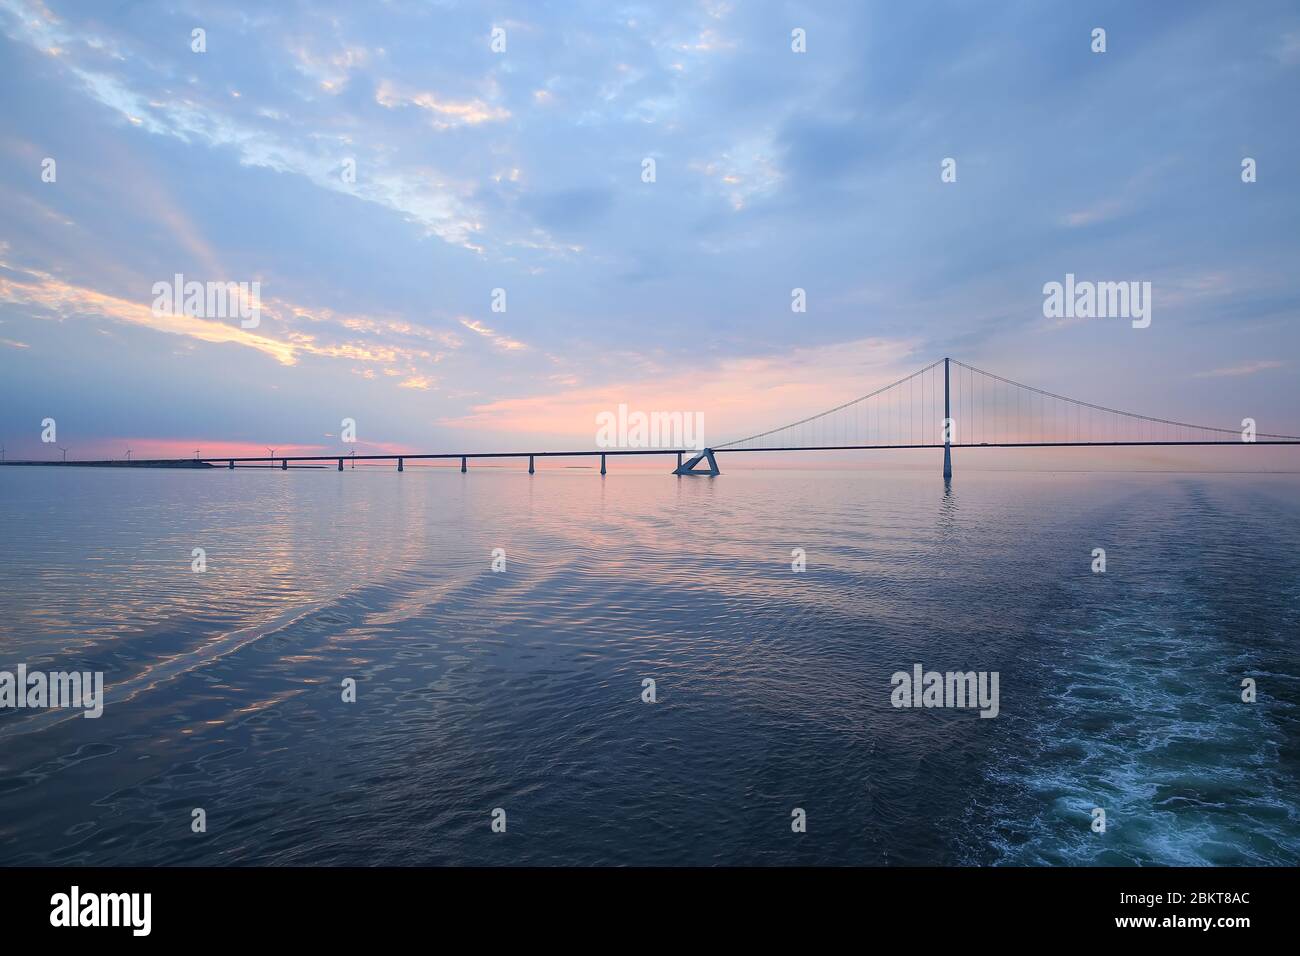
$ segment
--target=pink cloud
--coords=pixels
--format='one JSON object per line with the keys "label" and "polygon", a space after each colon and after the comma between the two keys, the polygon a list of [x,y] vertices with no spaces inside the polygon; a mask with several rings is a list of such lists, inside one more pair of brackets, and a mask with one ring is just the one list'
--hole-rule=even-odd
{"label": "pink cloud", "polygon": [[474,406],[469,414],[440,421],[445,426],[494,432],[568,437],[586,447],[594,440],[596,416],[626,403],[633,410],[704,412],[706,442],[716,443],[792,421],[864,394],[923,365],[913,354],[914,343],[878,338],[869,338],[845,343],[795,350],[785,355],[729,359],[683,366],[675,372],[595,387],[579,388],[561,386],[553,391]]}

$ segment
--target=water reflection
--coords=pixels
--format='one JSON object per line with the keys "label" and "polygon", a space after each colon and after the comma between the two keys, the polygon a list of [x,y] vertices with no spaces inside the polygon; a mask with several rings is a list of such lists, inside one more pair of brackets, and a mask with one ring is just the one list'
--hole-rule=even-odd
{"label": "water reflection", "polygon": [[[0,713],[0,852],[9,863],[581,863],[1297,862],[1296,755],[1277,746],[1297,705],[1294,646],[1300,585],[1294,481],[1279,478],[960,475],[948,484],[927,473],[730,472],[712,481],[591,469],[412,469],[190,474],[1,470],[0,641],[7,661],[106,670],[106,718],[55,721],[25,711]],[[912,664],[1001,672],[1001,717],[891,708],[889,674]],[[1268,706],[1235,706],[1230,691],[1244,672],[1276,675]],[[1088,837],[1086,809],[1102,798],[1127,822],[1102,845]],[[203,842],[189,839],[187,808],[208,800],[224,820]],[[504,805],[522,842],[486,841],[483,812]],[[789,807],[835,822],[788,840]],[[1097,543],[1111,543],[1111,571],[1093,576],[1087,557]],[[208,572],[190,572],[191,548],[207,549]],[[656,679],[659,703],[640,702],[643,678]],[[340,702],[342,679],[357,680],[357,704]],[[492,548],[506,549],[508,572],[490,571]],[[791,570],[791,549],[807,553],[807,571]]]}

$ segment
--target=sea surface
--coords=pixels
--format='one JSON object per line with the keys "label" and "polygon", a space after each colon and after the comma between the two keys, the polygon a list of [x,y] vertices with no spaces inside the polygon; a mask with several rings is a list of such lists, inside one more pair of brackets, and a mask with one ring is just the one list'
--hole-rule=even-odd
{"label": "sea surface", "polygon": [[[1300,480],[1295,476],[959,472],[950,488],[928,471],[730,471],[715,479],[569,469],[508,468],[209,471],[0,468],[0,669],[103,671],[107,702],[99,720],[71,710],[0,710],[0,864],[187,865],[238,864],[896,864],[1298,864],[1300,857]],[[999,673],[999,712],[891,706],[891,674],[923,668]],[[1242,679],[1256,681],[1257,701],[1242,702]],[[1094,548],[1106,549],[1106,572],[1093,573]],[[194,809],[206,812],[206,833],[193,832]],[[806,833],[792,831],[795,808],[805,811]],[[1096,808],[1106,810],[1105,833],[1092,831]],[[194,548],[203,548],[207,570],[194,572]]]}

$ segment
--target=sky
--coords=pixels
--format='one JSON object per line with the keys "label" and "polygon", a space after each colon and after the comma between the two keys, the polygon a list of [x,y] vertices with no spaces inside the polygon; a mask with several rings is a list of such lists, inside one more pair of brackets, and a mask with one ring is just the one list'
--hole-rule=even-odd
{"label": "sky", "polygon": [[[52,457],[41,422],[52,417],[70,457],[225,454],[522,450],[594,447],[595,415],[626,403],[632,409],[702,413],[711,445],[798,419],[861,395],[946,355],[1068,396],[1163,417],[1231,427],[1250,415],[1262,431],[1300,435],[1300,268],[1300,9],[1291,3],[481,3],[160,3],[0,0],[0,435],[7,457]],[[1151,282],[1152,320],[1046,318],[1043,286],[1069,274],[1082,280]],[[178,274],[200,282],[259,282],[261,311],[256,329],[234,317],[159,314],[153,286]],[[341,443],[342,419],[356,421],[356,444]],[[1256,182],[1241,181],[1244,158],[1255,160]],[[1093,29],[1106,30],[1106,52],[1093,52]],[[805,290],[806,312],[792,312],[793,289]],[[942,181],[943,160],[955,159],[955,181]]]}

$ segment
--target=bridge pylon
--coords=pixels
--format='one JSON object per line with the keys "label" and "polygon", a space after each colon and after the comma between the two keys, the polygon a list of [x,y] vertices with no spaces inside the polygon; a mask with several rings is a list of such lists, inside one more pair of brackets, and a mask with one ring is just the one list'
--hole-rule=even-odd
{"label": "bridge pylon", "polygon": [[945,356],[944,361],[944,447],[943,480],[951,481],[952,475],[951,442],[952,428],[949,381],[950,359]]}
{"label": "bridge pylon", "polygon": [[[717,465],[713,450],[707,447],[699,454],[691,458],[676,468],[672,474],[680,476],[715,476],[720,474],[720,470]],[[708,463],[708,470],[697,470],[696,466],[706,459]]]}

